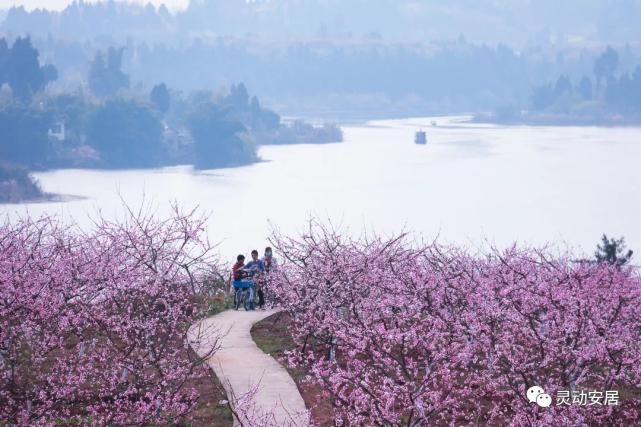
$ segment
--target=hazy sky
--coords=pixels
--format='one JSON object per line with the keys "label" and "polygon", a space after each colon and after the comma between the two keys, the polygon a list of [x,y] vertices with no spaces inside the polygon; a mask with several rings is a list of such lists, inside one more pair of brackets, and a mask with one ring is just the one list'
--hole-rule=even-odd
{"label": "hazy sky", "polygon": [[[0,0],[0,9],[7,9],[13,6],[19,6],[21,5],[28,9],[40,8],[57,9],[61,9],[74,1],[72,0]],[[177,9],[184,8],[189,2],[189,0],[131,0],[129,1],[145,4],[150,2],[156,5],[164,4],[171,9]],[[98,0],[84,0],[89,2]]]}

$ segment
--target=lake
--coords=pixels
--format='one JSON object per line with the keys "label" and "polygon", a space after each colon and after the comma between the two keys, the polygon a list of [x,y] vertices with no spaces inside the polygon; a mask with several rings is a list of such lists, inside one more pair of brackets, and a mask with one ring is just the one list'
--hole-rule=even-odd
{"label": "lake", "polygon": [[[553,127],[503,126],[465,123],[462,117],[433,118],[376,121],[344,127],[344,144],[280,146],[266,146],[259,149],[263,162],[246,167],[195,172],[189,167],[174,167],[151,170],[108,171],[100,170],[63,170],[34,174],[47,192],[84,197],[65,202],[0,206],[0,212],[12,215],[53,213],[89,226],[88,216],[96,216],[98,211],[111,218],[123,214],[121,199],[137,208],[144,200],[162,214],[174,200],[187,209],[197,205],[209,216],[208,233],[212,241],[220,242],[220,253],[231,260],[238,253],[265,247],[272,225],[287,233],[299,233],[313,216],[355,234],[373,231],[383,235],[410,230],[419,238],[463,245],[473,250],[493,243],[503,248],[515,241],[526,245],[552,242],[591,254],[602,233],[626,237],[628,246],[641,252],[641,128]],[[414,132],[422,127],[427,131],[428,145],[414,145]],[[429,126],[432,120],[437,120],[437,127]]]}

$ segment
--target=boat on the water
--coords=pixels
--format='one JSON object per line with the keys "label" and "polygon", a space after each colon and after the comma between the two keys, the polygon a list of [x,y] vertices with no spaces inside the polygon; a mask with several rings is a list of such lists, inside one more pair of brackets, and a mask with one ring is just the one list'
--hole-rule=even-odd
{"label": "boat on the water", "polygon": [[421,130],[420,130],[416,132],[415,137],[415,143],[418,144],[423,145],[427,143],[427,141],[426,132]]}

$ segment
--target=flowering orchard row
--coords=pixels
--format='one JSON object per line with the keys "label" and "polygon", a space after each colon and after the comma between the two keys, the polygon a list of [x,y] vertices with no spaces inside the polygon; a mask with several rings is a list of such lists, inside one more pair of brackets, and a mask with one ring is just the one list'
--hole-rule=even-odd
{"label": "flowering orchard row", "polygon": [[[270,289],[293,318],[292,334],[298,346],[289,359],[310,369],[312,381],[320,383],[335,407],[335,418],[338,425],[371,425],[402,426],[459,424],[488,425],[630,425],[641,419],[641,281],[633,268],[574,261],[570,257],[541,250],[510,248],[504,251],[492,250],[481,256],[471,256],[463,251],[434,244],[418,245],[404,238],[353,240],[323,226],[313,225],[305,235],[294,239],[276,235],[272,240],[287,264],[271,278]],[[553,397],[560,390],[615,390],[622,396],[617,405],[557,406],[542,407],[528,400],[526,392],[530,386],[539,386]]]}
{"label": "flowering orchard row", "polygon": [[91,233],[61,226],[54,218],[29,219],[0,225],[0,425],[79,424],[116,425],[171,424],[191,411],[199,395],[185,384],[195,376],[199,362],[186,346],[186,328],[199,318],[200,311],[194,297],[203,291],[205,273],[213,270],[208,244],[200,239],[204,223],[192,214],[182,215],[176,209],[174,217],[161,221],[144,212],[130,212],[128,219],[120,223],[99,220]]}

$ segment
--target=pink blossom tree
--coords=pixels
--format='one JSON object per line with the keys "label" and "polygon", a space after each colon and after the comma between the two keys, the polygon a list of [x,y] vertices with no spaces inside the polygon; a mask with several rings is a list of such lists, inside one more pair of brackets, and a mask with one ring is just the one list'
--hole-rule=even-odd
{"label": "pink blossom tree", "polygon": [[192,213],[183,214],[176,209],[168,220],[161,220],[146,212],[129,212],[127,219],[120,223],[98,220],[90,233],[63,226],[52,217],[6,222],[0,226],[0,424],[20,425],[51,424],[169,424],[180,419],[193,410],[199,394],[187,385],[196,375],[196,369],[202,361],[191,352],[186,341],[187,328],[203,314],[195,298],[207,285],[206,278],[216,267],[207,242],[202,239],[203,219]]}
{"label": "pink blossom tree", "polygon": [[[619,269],[606,265],[573,262],[568,255],[551,255],[549,251],[513,248],[503,251],[493,250],[483,256],[471,256],[460,250],[435,244],[420,245],[410,242],[408,236],[354,240],[321,225],[313,225],[300,239],[275,234],[273,244],[288,262],[270,279],[269,288],[292,318],[292,333],[298,346],[289,361],[308,367],[313,380],[321,384],[333,403],[337,424],[403,426],[457,424],[539,425],[610,424],[628,425],[641,417],[641,401],[638,397],[641,384],[641,279],[631,267]],[[557,391],[619,391],[621,399],[618,405],[556,405],[544,408],[527,400],[526,389],[537,384],[556,400]]]}

